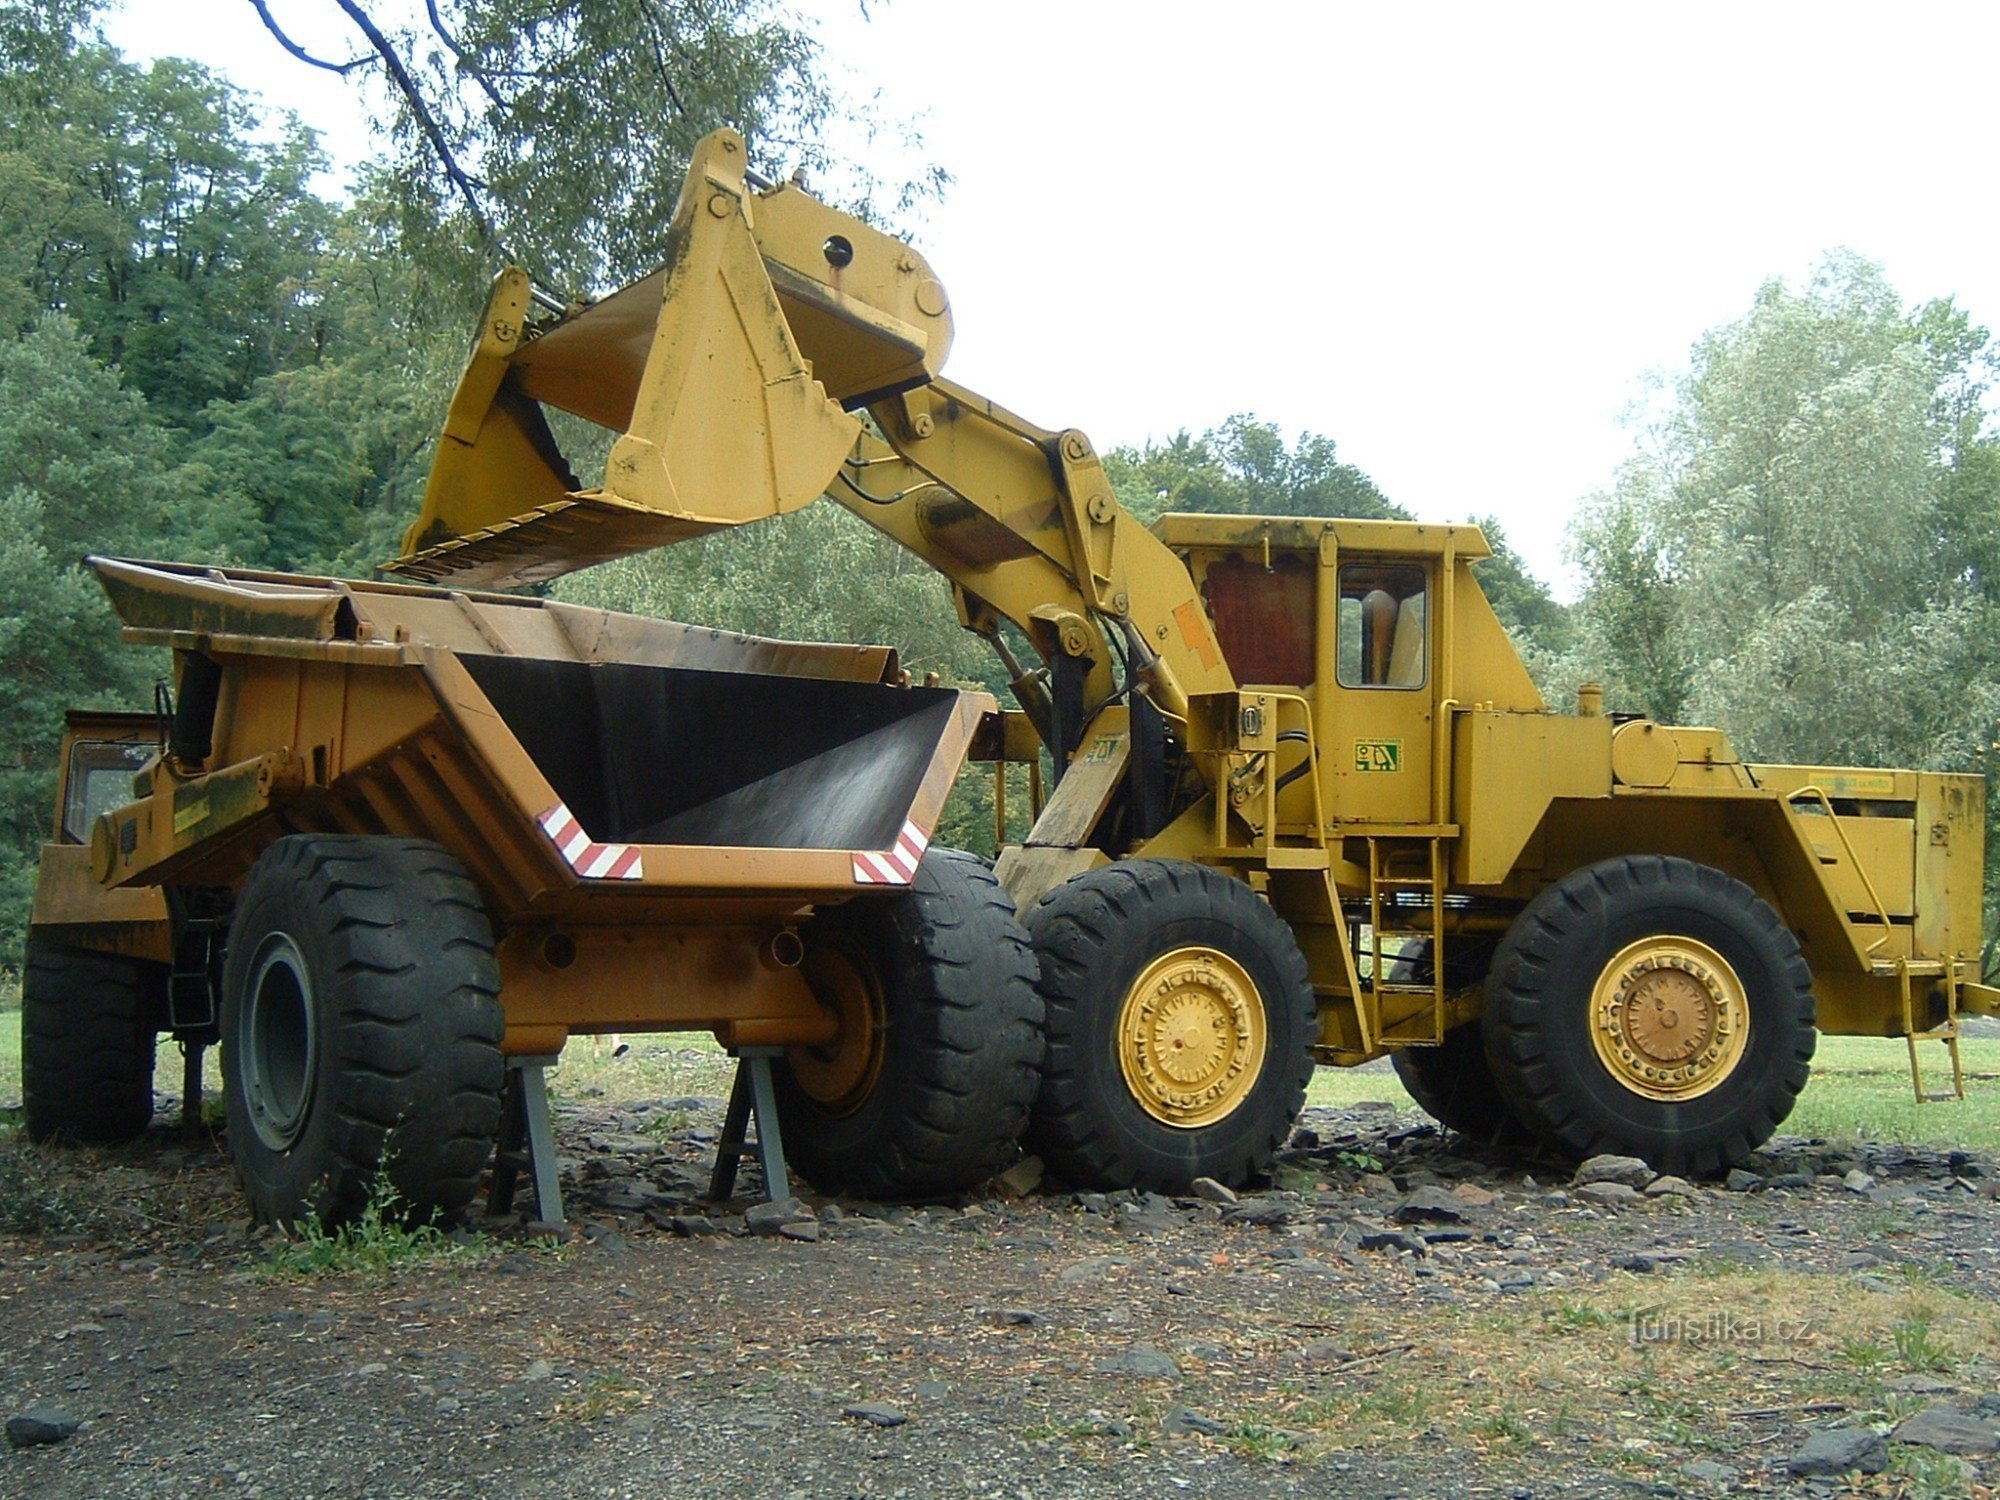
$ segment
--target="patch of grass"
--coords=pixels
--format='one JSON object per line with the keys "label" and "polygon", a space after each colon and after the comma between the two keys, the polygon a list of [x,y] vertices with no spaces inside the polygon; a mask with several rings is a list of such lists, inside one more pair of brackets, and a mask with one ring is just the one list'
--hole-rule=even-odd
{"label": "patch of grass", "polygon": [[587,1376],[576,1394],[557,1402],[556,1413],[558,1417],[586,1423],[597,1421],[607,1416],[628,1413],[644,1405],[648,1399],[646,1393],[633,1381],[617,1372],[603,1371]]}
{"label": "patch of grass", "polygon": [[1296,1452],[1300,1445],[1299,1435],[1288,1431],[1252,1423],[1235,1426],[1220,1439],[1231,1451],[1244,1458],[1260,1461],[1273,1462],[1283,1460]]}
{"label": "patch of grass", "polygon": [[292,1239],[281,1242],[272,1252],[270,1267],[277,1274],[296,1277],[381,1273],[414,1264],[449,1260],[467,1262],[483,1259],[492,1253],[492,1242],[483,1236],[448,1233],[433,1223],[412,1223],[407,1208],[385,1172],[380,1174],[361,1214],[353,1221],[329,1230],[312,1215]]}
{"label": "patch of grass", "polygon": [[[1960,1045],[1968,1082],[1965,1101],[1921,1105],[1914,1098],[1907,1063],[1907,1048],[1901,1040],[1823,1036],[1819,1040],[1811,1079],[1783,1130],[1789,1133],[1845,1139],[1917,1143],[1930,1142],[2000,1151],[2000,1039],[1965,1039]],[[1949,1065],[1942,1048],[1930,1043],[1922,1057],[1928,1083],[1949,1079]]]}
{"label": "patch of grass", "polygon": [[1390,1103],[1398,1110],[1416,1109],[1415,1103],[1403,1088],[1392,1069],[1385,1064],[1360,1069],[1321,1067],[1315,1070],[1308,1084],[1307,1105],[1342,1109],[1366,1102]]}
{"label": "patch of grass", "polygon": [[1968,1465],[1956,1457],[1931,1449],[1899,1444],[1892,1447],[1888,1472],[1899,1484],[1895,1493],[1904,1500],[1955,1500],[1970,1493],[1969,1482],[1974,1475]]}
{"label": "patch of grass", "polygon": [[1500,1459],[1522,1459],[1544,1442],[1560,1442],[1573,1427],[1589,1432],[1614,1462],[1656,1466],[1663,1453],[1734,1455],[1746,1430],[1721,1415],[1738,1410],[1785,1410],[1830,1398],[1870,1421],[1886,1414],[1879,1378],[1891,1369],[2000,1358],[2000,1307],[1945,1287],[1871,1289],[1852,1277],[1757,1267],[1720,1277],[1683,1273],[1648,1281],[1644,1308],[1629,1283],[1534,1292],[1470,1313],[1463,1307],[1413,1308],[1402,1302],[1342,1306],[1343,1337],[1359,1348],[1374,1342],[1412,1346],[1395,1364],[1343,1374],[1337,1367],[1300,1389],[1277,1391],[1231,1416],[1240,1425],[1304,1433],[1308,1458],[1338,1450],[1403,1448],[1437,1438]]}
{"label": "patch of grass", "polygon": [[1548,1317],[1548,1326],[1558,1331],[1594,1330],[1609,1327],[1622,1322],[1622,1314],[1618,1311],[1583,1302],[1563,1302]]}
{"label": "patch of grass", "polygon": [[614,1103],[681,1097],[726,1098],[733,1082],[735,1063],[710,1035],[702,1033],[627,1033],[623,1038],[628,1050],[616,1056],[608,1038],[574,1037],[562,1052],[560,1063],[549,1073],[551,1095],[572,1100],[603,1100]]}

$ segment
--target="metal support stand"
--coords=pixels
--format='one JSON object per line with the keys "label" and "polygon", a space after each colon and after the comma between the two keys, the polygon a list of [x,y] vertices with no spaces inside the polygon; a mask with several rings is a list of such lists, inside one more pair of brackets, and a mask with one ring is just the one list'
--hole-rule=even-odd
{"label": "metal support stand", "polygon": [[513,1207],[518,1178],[523,1169],[529,1170],[535,1195],[537,1219],[560,1227],[564,1218],[544,1069],[558,1061],[553,1055],[508,1058],[502,1128],[493,1166],[488,1202],[488,1215],[504,1214]]}
{"label": "metal support stand", "polygon": [[[739,1160],[755,1150],[763,1171],[768,1198],[775,1203],[791,1196],[770,1070],[771,1059],[784,1055],[782,1047],[758,1046],[737,1049],[738,1064],[710,1186],[709,1200],[722,1203],[733,1195]],[[755,1143],[747,1142],[747,1133],[753,1108],[757,1125]]]}
{"label": "metal support stand", "polygon": [[183,1041],[181,1045],[183,1053],[183,1104],[181,1120],[181,1133],[184,1142],[190,1144],[198,1142],[202,1134],[203,1072],[204,1044],[196,1041]]}

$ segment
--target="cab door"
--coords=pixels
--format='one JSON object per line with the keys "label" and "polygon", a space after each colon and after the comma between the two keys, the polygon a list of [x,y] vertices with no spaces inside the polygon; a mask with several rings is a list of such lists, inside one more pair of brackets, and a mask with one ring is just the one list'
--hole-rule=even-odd
{"label": "cab door", "polygon": [[1331,771],[1329,817],[1342,823],[1432,824],[1436,658],[1435,560],[1420,557],[1340,553],[1327,559],[1322,576],[1323,607],[1332,610],[1331,670],[1321,670],[1319,753]]}

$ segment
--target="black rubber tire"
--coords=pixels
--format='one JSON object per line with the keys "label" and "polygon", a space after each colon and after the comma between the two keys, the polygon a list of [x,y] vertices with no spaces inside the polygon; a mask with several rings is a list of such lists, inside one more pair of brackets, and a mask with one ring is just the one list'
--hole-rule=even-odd
{"label": "black rubber tire", "polygon": [[[1578,870],[1538,895],[1521,913],[1498,951],[1487,981],[1484,1032],[1492,1075],[1515,1112],[1552,1149],[1574,1160],[1605,1153],[1639,1156],[1661,1172],[1711,1176],[1753,1153],[1784,1121],[1808,1078],[1817,1035],[1810,971],[1791,932],[1755,891],[1722,871],[1677,858],[1647,855],[1615,858]],[[1654,935],[1685,935],[1709,946],[1733,967],[1748,1004],[1750,1024],[1743,1054],[1730,1074],[1706,1094],[1675,1102],[1648,1098],[1620,1084],[1598,1057],[1590,1035],[1589,998],[1607,963],[1629,944]]]}
{"label": "black rubber tire", "polygon": [[873,976],[881,1010],[881,1050],[875,1076],[859,1097],[832,1108],[801,1088],[787,1060],[772,1069],[782,1137],[789,1164],[820,1191],[888,1201],[935,1198],[971,1189],[1012,1164],[1037,1086],[1043,1042],[1033,954],[1007,896],[983,860],[962,851],[934,847],[926,853],[907,892],[859,897],[820,914],[802,929],[810,966],[817,950],[832,945],[856,955]]}
{"label": "black rubber tire", "polygon": [[[1449,1030],[1439,1045],[1397,1048],[1389,1055],[1400,1082],[1420,1108],[1445,1128],[1481,1145],[1512,1151],[1533,1144],[1534,1134],[1517,1119],[1495,1081],[1486,1055],[1482,1021],[1475,1019]],[[1489,939],[1449,944],[1446,979],[1456,992],[1481,981],[1492,959],[1494,945]],[[1426,983],[1430,981],[1429,941],[1425,940],[1396,962],[1390,974],[1396,983]]]}
{"label": "black rubber tire", "polygon": [[[1110,1190],[1129,1188],[1184,1194],[1195,1178],[1210,1177],[1234,1187],[1267,1170],[1303,1105],[1317,1035],[1315,1003],[1304,958],[1289,927],[1246,883],[1220,871],[1181,860],[1133,859],[1077,876],[1046,893],[1024,920],[1039,957],[1049,1043],[1042,1085],[1025,1143],[1054,1173],[1072,1184]],[[1183,945],[1213,947],[1235,960],[1253,980],[1265,1015],[1266,1047],[1256,1084],[1235,1110],[1210,1125],[1185,1129],[1157,1119],[1140,1106],[1124,1079],[1115,1032],[1127,993],[1148,963]]]}
{"label": "black rubber tire", "polygon": [[132,1140],[145,1132],[154,1111],[153,1079],[158,1026],[164,1021],[167,969],[162,964],[64,945],[43,933],[29,933],[22,983],[22,1081],[25,1128],[32,1141],[67,1140],[82,1144],[112,1144]]}
{"label": "black rubber tire", "polygon": [[[491,928],[478,892],[455,857],[431,842],[403,838],[314,834],[281,838],[260,856],[237,902],[224,974],[222,1015],[224,1088],[230,1148],[240,1182],[256,1219],[290,1225],[312,1218],[329,1228],[361,1213],[385,1171],[403,1213],[416,1222],[452,1218],[469,1203],[490,1156],[501,1118],[503,1020]],[[286,1056],[296,1055],[294,1087],[282,1087]],[[294,1020],[311,1040],[301,1041],[286,1029]]]}

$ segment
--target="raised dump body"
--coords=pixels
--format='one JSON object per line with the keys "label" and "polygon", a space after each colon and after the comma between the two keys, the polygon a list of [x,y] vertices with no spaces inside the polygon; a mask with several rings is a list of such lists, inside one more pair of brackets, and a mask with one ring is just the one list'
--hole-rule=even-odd
{"label": "raised dump body", "polygon": [[[432,1053],[465,1062],[380,1121],[414,1139],[423,1120],[496,1088],[501,1054],[548,1056],[574,1032],[708,1028],[727,1046],[784,1049],[783,1092],[817,1175],[886,1191],[940,1191],[989,1172],[1012,1146],[1033,1088],[1032,981],[1010,906],[982,864],[949,855],[918,872],[959,765],[994,706],[986,694],[910,685],[892,649],[772,641],[524,598],[102,559],[91,562],[133,641],[175,651],[177,696],[152,751],[123,720],[71,751],[115,766],[131,800],[83,776],[78,795],[107,809],[66,821],[44,857],[36,934],[43,953],[123,954],[145,1011],[115,1022],[129,1030],[224,1040],[235,1150],[258,1209],[277,1217],[350,1202],[373,1157],[313,1148],[318,1105],[342,1093],[335,1059],[391,1015]],[[978,940],[951,964],[990,963],[1001,1002],[996,1093],[940,1165],[896,1158],[872,1135],[828,1160],[821,1110],[844,1119],[857,1085],[874,1082],[895,1050],[884,1034],[915,991],[938,989],[931,948]],[[469,1193],[468,1145],[428,1157],[410,1148],[405,1192],[417,1203],[454,1208]],[[30,1094],[35,1127],[89,1124],[74,1078]],[[356,970],[390,974],[366,997],[349,993]],[[942,899],[959,921],[951,937],[926,906]],[[341,1185],[323,1206],[309,1182],[329,1174]],[[38,981],[35,1003],[74,1004]],[[934,1083],[905,1058],[908,1089]],[[390,1047],[384,1073],[417,1065]],[[377,952],[354,938],[381,927]]]}
{"label": "raised dump body", "polygon": [[[777,642],[532,599],[99,559],[92,563],[134,642],[172,647],[181,658],[168,752],[139,777],[137,800],[101,815],[91,832],[92,875],[109,886],[233,886],[283,832],[419,837],[445,847],[471,874],[501,930],[507,1051],[553,1053],[566,1033],[711,1023],[729,1046],[815,1037],[825,1019],[793,969],[751,961],[796,927],[805,908],[908,882],[990,699],[982,694],[906,685],[891,649]],[[693,973],[683,963],[691,949],[711,958]]]}

